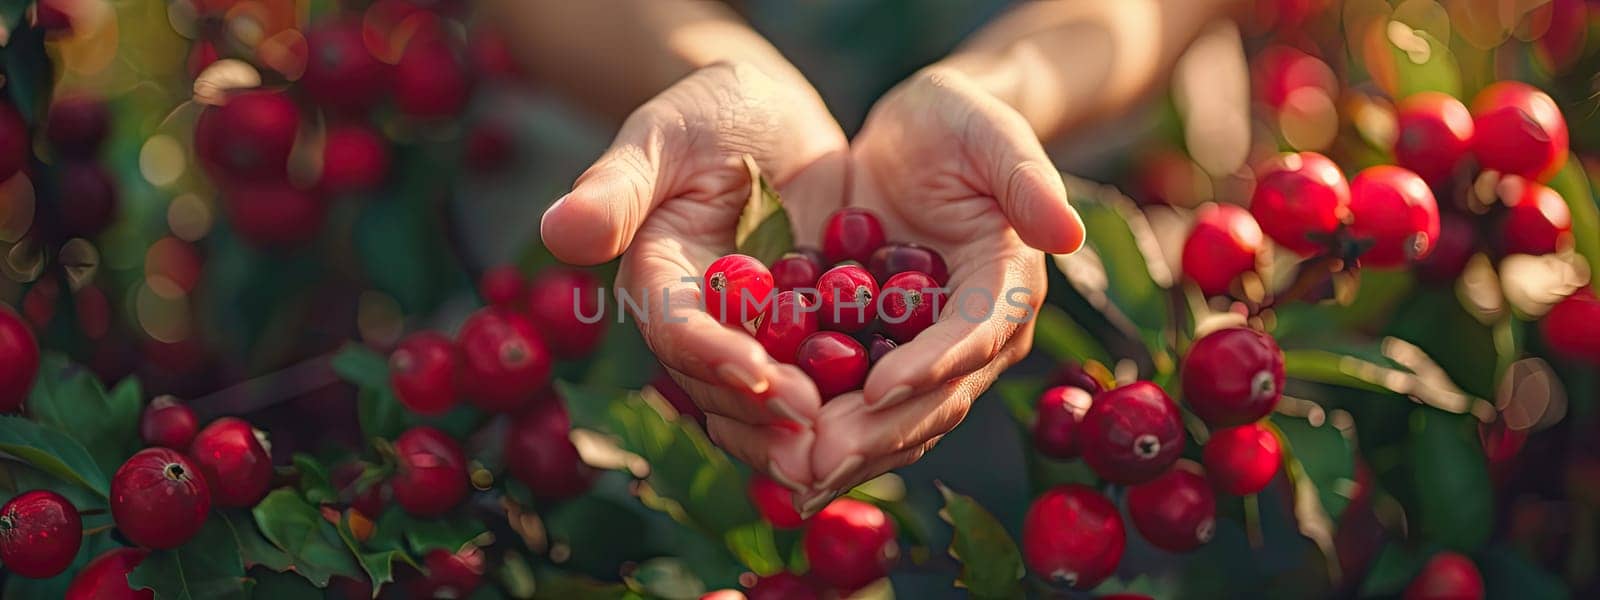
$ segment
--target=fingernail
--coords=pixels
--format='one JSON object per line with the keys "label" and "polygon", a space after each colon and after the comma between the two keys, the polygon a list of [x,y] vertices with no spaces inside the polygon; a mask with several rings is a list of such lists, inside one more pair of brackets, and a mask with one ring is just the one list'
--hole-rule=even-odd
{"label": "fingernail", "polygon": [[824,508],[840,495],[841,491],[829,490],[825,490],[812,496],[799,507],[798,511],[802,519],[808,519]]}
{"label": "fingernail", "polygon": [[768,409],[779,417],[791,421],[798,423],[805,427],[810,427],[814,423],[811,419],[802,415],[791,406],[780,398],[772,398],[767,401]]}
{"label": "fingernail", "polygon": [[815,487],[815,489],[834,489],[842,487],[842,479],[857,468],[863,463],[863,458],[859,455],[851,455],[845,459],[826,477],[821,480]]}
{"label": "fingernail", "polygon": [[726,384],[740,389],[751,395],[758,395],[768,391],[769,383],[764,379],[758,377],[733,364],[725,364],[718,367],[716,371]]}
{"label": "fingernail", "polygon": [[911,386],[902,384],[893,387],[878,398],[876,402],[867,403],[869,407],[880,407],[891,406],[898,403],[911,395],[913,390]]}
{"label": "fingernail", "polygon": [[795,492],[803,492],[807,490],[805,486],[798,484],[796,481],[783,471],[776,461],[769,461],[768,472],[769,477],[781,485]]}

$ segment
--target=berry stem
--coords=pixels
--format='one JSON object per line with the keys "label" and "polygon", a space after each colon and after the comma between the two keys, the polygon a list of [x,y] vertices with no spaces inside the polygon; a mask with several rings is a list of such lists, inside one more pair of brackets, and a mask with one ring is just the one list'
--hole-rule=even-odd
{"label": "berry stem", "polygon": [[[114,528],[116,525],[109,524],[83,530],[82,535],[86,537],[101,533]],[[87,513],[79,513],[81,515]],[[104,512],[102,509],[100,512]]]}
{"label": "berry stem", "polygon": [[1250,494],[1242,498],[1246,533],[1253,549],[1261,549],[1264,545],[1264,537],[1261,522],[1259,494]]}
{"label": "berry stem", "polygon": [[1295,281],[1280,293],[1274,295],[1252,312],[1252,317],[1272,309],[1281,304],[1302,299],[1329,279],[1333,273],[1343,268],[1344,261],[1336,256],[1324,255],[1306,262],[1299,270]]}
{"label": "berry stem", "polygon": [[94,508],[90,509],[79,510],[79,515],[83,517],[103,515],[107,513],[109,509],[103,508]]}

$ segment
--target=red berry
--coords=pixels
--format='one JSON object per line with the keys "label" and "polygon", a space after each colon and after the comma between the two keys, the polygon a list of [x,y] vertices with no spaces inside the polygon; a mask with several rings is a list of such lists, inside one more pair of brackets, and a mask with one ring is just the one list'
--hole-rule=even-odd
{"label": "red berry", "polygon": [[1071,459],[1079,456],[1079,441],[1081,424],[1093,401],[1089,392],[1076,387],[1061,386],[1048,389],[1039,398],[1036,405],[1036,417],[1032,428],[1034,448],[1045,456],[1058,459]]}
{"label": "red berry", "polygon": [[1089,487],[1077,484],[1067,484],[1050,489],[1035,499],[1026,513],[1022,534],[1022,551],[1026,564],[1038,576],[1050,582],[1078,589],[1094,588],[1114,572],[1122,556],[1126,542],[1124,526],[1116,507],[1109,500]]}
{"label": "red berry", "polygon": [[1600,366],[1600,301],[1590,287],[1583,287],[1557,303],[1544,317],[1540,323],[1541,332],[1547,345],[1556,353],[1563,356],[1584,360]]}
{"label": "red berry", "polygon": [[865,349],[853,338],[839,332],[823,331],[811,335],[802,342],[797,353],[797,364],[815,383],[821,397],[826,400],[847,392],[860,389],[865,380],[869,364]]}
{"label": "red berry", "polygon": [[815,288],[822,269],[821,264],[812,257],[806,254],[797,252],[791,252],[786,254],[772,265],[771,270],[775,287],[781,291],[786,291]]}
{"label": "red berry", "polygon": [[1571,246],[1571,215],[1568,207],[1558,192],[1544,185],[1518,177],[1511,176],[1500,180],[1501,198],[1507,208],[1502,227],[1502,238],[1503,250],[1508,254],[1525,254],[1538,255],[1555,253]]}
{"label": "red berry", "polygon": [[35,5],[35,27],[47,32],[46,39],[55,39],[60,36],[72,33],[73,15],[62,7],[69,4],[69,0],[39,0]]}
{"label": "red berry", "polygon": [[468,491],[466,460],[461,446],[446,434],[432,427],[418,426],[404,432],[393,443],[396,462],[396,470],[390,481],[394,500],[408,513],[421,517],[435,517],[446,513],[466,498]]}
{"label": "red berry", "polygon": [[890,243],[875,249],[867,263],[869,271],[876,281],[885,282],[895,275],[912,271],[924,273],[930,276],[941,286],[947,284],[949,275],[945,260],[937,251],[917,244]]}
{"label": "red berry", "polygon": [[536,275],[528,287],[527,302],[531,317],[537,328],[545,337],[556,356],[567,359],[578,359],[593,354],[603,342],[607,326],[604,316],[603,289],[600,280],[592,273],[586,270],[565,268],[548,268]]}
{"label": "red berry", "polygon": [[896,342],[879,334],[873,334],[867,348],[869,360],[869,363],[875,364],[880,360],[888,353],[897,347]]}
{"label": "red berry", "polygon": [[1155,479],[1129,488],[1126,497],[1129,516],[1136,530],[1154,546],[1173,552],[1187,552],[1209,542],[1215,532],[1215,497],[1206,479],[1198,473],[1198,466],[1185,460]]}
{"label": "red berry", "polygon": [[154,589],[132,590],[126,577],[147,557],[148,551],[136,548],[119,547],[109,550],[90,561],[75,575],[65,593],[64,600],[154,600]]}
{"label": "red berry", "polygon": [[528,286],[527,280],[516,265],[501,265],[486,270],[479,279],[478,290],[484,302],[491,306],[510,308],[518,307],[524,301]]}
{"label": "red berry", "polygon": [[819,316],[821,326],[825,329],[848,332],[858,331],[872,322],[876,315],[878,288],[877,283],[865,269],[858,265],[847,264],[832,268],[819,277],[817,285],[820,302]]}
{"label": "red berry", "polygon": [[1482,89],[1472,102],[1472,112],[1474,119],[1473,151],[1482,166],[1505,174],[1513,174],[1544,183],[1566,163],[1568,150],[1568,132],[1566,123],[1559,107],[1547,94],[1527,84],[1516,81],[1500,81]]}
{"label": "red berry", "polygon": [[1257,183],[1252,198],[1251,212],[1264,232],[1280,244],[1303,256],[1311,256],[1325,249],[1334,234],[1349,217],[1350,190],[1338,166],[1321,154],[1303,152],[1282,154],[1257,168]]}
{"label": "red berry", "polygon": [[511,80],[521,79],[524,75],[524,71],[519,65],[504,34],[493,25],[485,24],[471,32],[468,42],[469,57],[476,73],[486,78],[495,78]]}
{"label": "red berry", "polygon": [[496,173],[502,171],[512,163],[516,152],[516,141],[510,128],[503,124],[495,123],[478,123],[469,130],[464,141],[464,162],[467,167],[478,173]]}
{"label": "red berry", "polygon": [[400,342],[389,358],[391,387],[400,403],[417,414],[430,415],[441,414],[454,406],[458,401],[456,368],[460,362],[457,350],[450,340],[438,332],[423,331],[409,335]]}
{"label": "red berry", "polygon": [[805,296],[792,291],[784,291],[779,294],[759,321],[755,333],[756,339],[773,359],[788,364],[797,364],[799,348],[804,340],[818,331],[819,321],[815,306]]}
{"label": "red berry", "polygon": [[1184,275],[1197,284],[1203,293],[1210,295],[1226,294],[1233,281],[1243,274],[1257,269],[1258,254],[1265,248],[1265,238],[1261,229],[1249,212],[1237,206],[1224,204],[1208,204],[1197,211],[1195,224],[1183,246],[1181,261]]}
{"label": "red berry", "polygon": [[813,517],[803,536],[802,545],[813,576],[833,587],[845,590],[856,590],[885,576],[891,563],[898,557],[895,525],[882,510],[872,504],[842,497],[832,502]]}
{"label": "red berry", "polygon": [[521,406],[547,385],[551,371],[551,354],[528,317],[503,309],[489,306],[474,313],[461,328],[457,341],[461,363],[460,382],[469,399],[484,410],[499,412],[511,411]]}
{"label": "red berry", "polygon": [[83,533],[82,522],[78,511],[66,498],[55,492],[47,490],[32,490],[19,494],[0,507],[0,561],[8,571],[20,576],[35,579],[49,578],[61,573],[73,562],[81,544]]}
{"label": "red berry", "polygon": [[1079,445],[1084,461],[1104,480],[1122,484],[1135,484],[1150,480],[1167,470],[1182,452],[1185,441],[1184,432],[1177,407],[1160,387],[1148,381],[1139,381],[1097,395],[1081,423]]}
{"label": "red berry", "polygon": [[730,254],[713,261],[703,274],[702,288],[707,312],[715,319],[724,323],[743,323],[758,317],[762,312],[761,307],[771,299],[774,286],[773,274],[755,258],[740,254]]}
{"label": "red berry", "polygon": [[1440,551],[1432,557],[1404,590],[1403,600],[1480,600],[1485,597],[1484,583],[1480,572],[1470,559],[1458,553],[1449,551]]}
{"label": "red berry", "polygon": [[31,156],[31,140],[28,127],[21,114],[9,103],[0,102],[0,181],[5,181],[28,166]]}
{"label": "red berry", "polygon": [[743,596],[748,600],[816,600],[822,597],[821,593],[813,583],[805,578],[788,572],[779,572],[763,577],[759,577]]}
{"label": "red berry", "polygon": [[1409,96],[1397,106],[1397,134],[1393,148],[1397,165],[1411,170],[1429,182],[1441,184],[1449,180],[1455,169],[1470,148],[1474,132],[1473,116],[1461,101],[1447,94],[1431,91],[1424,91]]}
{"label": "red berry", "polygon": [[1438,207],[1432,192],[1424,181],[1414,173],[1400,167],[1381,165],[1362,170],[1350,183],[1351,234],[1358,239],[1370,240],[1372,244],[1359,258],[1363,265],[1374,267],[1394,267],[1428,255],[1440,233],[1440,217]]}
{"label": "red berry", "polygon": [[394,70],[394,93],[396,104],[402,113],[418,118],[442,118],[457,115],[464,109],[469,99],[471,83],[468,71],[454,51],[444,40],[433,34],[419,34],[407,46]]}
{"label": "red berry", "polygon": [[1181,373],[1185,400],[1193,411],[1210,425],[1220,427],[1240,425],[1258,420],[1270,413],[1280,398],[1285,376],[1283,356],[1273,338],[1265,333],[1243,327],[1233,327],[1210,333],[1195,341],[1184,358]]}
{"label": "red berry", "polygon": [[1309,89],[1319,92],[1332,99],[1337,97],[1338,81],[1332,69],[1322,60],[1290,46],[1276,45],[1263,50],[1256,58],[1253,71],[1258,100],[1274,110],[1282,109],[1296,92]]}
{"label": "red berry", "polygon": [[948,295],[936,278],[922,272],[910,271],[894,275],[885,282],[878,295],[880,308],[879,313],[883,329],[891,338],[900,343],[908,342],[932,325],[948,302]]}
{"label": "red berry", "polygon": [[110,115],[104,102],[98,99],[81,96],[72,96],[55,100],[51,106],[46,127],[47,139],[58,154],[63,157],[81,159],[91,158],[97,154],[107,135],[109,128]]}
{"label": "red berry", "polygon": [[390,156],[387,144],[378,133],[363,125],[353,124],[341,124],[329,128],[324,141],[322,170],[318,186],[322,192],[330,194],[341,194],[373,191],[381,185],[390,170]]}
{"label": "red berry", "polygon": [[14,412],[20,408],[28,396],[39,369],[40,353],[37,341],[26,323],[8,306],[0,304],[0,412]]}
{"label": "red berry", "polygon": [[481,584],[485,565],[485,561],[481,550],[471,545],[457,552],[440,549],[430,550],[423,559],[424,576],[411,581],[407,586],[413,598],[469,598]]}
{"label": "red berry", "polygon": [[311,101],[339,112],[354,113],[371,109],[382,99],[389,86],[389,67],[377,58],[367,47],[363,40],[361,23],[353,21],[334,20],[318,24],[306,33],[306,59],[305,70],[297,85]]}
{"label": "red berry", "polygon": [[189,447],[198,430],[198,421],[193,411],[187,406],[178,402],[175,397],[164,395],[152,400],[141,417],[140,430],[142,440],[149,446],[164,447],[177,450],[184,450]]}
{"label": "red berry", "polygon": [[1261,423],[1251,423],[1236,427],[1214,430],[1204,446],[1202,454],[1207,476],[1219,490],[1230,494],[1243,496],[1257,493],[1266,487],[1275,475],[1281,461],[1281,448],[1276,435]]}
{"label": "red berry", "polygon": [[128,540],[138,545],[153,549],[174,548],[183,544],[199,532],[211,508],[211,497],[208,484],[198,467],[182,454],[168,448],[147,448],[134,454],[117,470],[111,482],[110,507],[116,526]]}
{"label": "red berry", "polygon": [[210,484],[212,501],[218,506],[245,508],[252,507],[264,497],[271,486],[274,471],[271,458],[258,438],[256,430],[246,421],[232,417],[224,417],[211,423],[197,434],[188,453]]}
{"label": "red berry", "polygon": [[234,231],[246,241],[258,246],[273,246],[292,245],[306,241],[318,234],[326,215],[326,204],[321,198],[281,181],[273,181],[232,186],[223,191],[222,198]]}
{"label": "red berry", "polygon": [[1092,395],[1101,393],[1104,389],[1100,382],[1086,371],[1083,366],[1069,360],[1061,366],[1051,380],[1050,385],[1055,386],[1071,386],[1087,391]]}
{"label": "red berry", "polygon": [[537,498],[558,500],[577,496],[589,490],[596,473],[583,462],[569,436],[570,420],[560,398],[551,393],[548,397],[542,398],[514,420],[506,437],[504,455],[509,472],[526,486]]}
{"label": "red berry", "polygon": [[777,529],[796,529],[805,523],[793,505],[793,492],[767,476],[756,474],[751,477],[747,489],[747,495],[763,519]]}
{"label": "red berry", "polygon": [[1441,213],[1439,237],[1432,252],[1426,257],[1416,262],[1414,270],[1420,281],[1436,284],[1446,284],[1454,282],[1461,274],[1476,250],[1477,232],[1472,219],[1454,212]]}
{"label": "red berry", "polygon": [[885,235],[882,224],[876,215],[869,210],[858,208],[841,208],[830,215],[825,223],[821,250],[828,263],[835,264],[847,261],[854,261],[861,264],[867,264],[874,252],[885,243]]}
{"label": "red berry", "polygon": [[225,104],[206,108],[195,126],[195,150],[202,164],[214,179],[226,183],[283,179],[286,175],[289,156],[294,146],[300,125],[300,111],[285,94],[268,91],[249,91],[228,96]]}
{"label": "red berry", "polygon": [[101,164],[93,162],[69,162],[61,165],[60,174],[59,203],[62,229],[70,236],[91,237],[99,233],[113,223],[119,211],[119,194],[114,176]]}

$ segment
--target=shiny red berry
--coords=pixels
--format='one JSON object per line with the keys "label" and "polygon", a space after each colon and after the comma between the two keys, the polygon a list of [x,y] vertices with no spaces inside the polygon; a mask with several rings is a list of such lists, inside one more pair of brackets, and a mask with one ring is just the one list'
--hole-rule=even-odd
{"label": "shiny red berry", "polygon": [[1047,389],[1038,399],[1036,405],[1036,415],[1032,430],[1034,448],[1043,455],[1058,459],[1071,459],[1080,456],[1079,441],[1081,424],[1093,401],[1090,392],[1076,387],[1060,386]]}
{"label": "shiny red berry", "polygon": [[847,332],[860,331],[876,318],[877,306],[875,302],[879,292],[877,283],[865,269],[858,265],[847,264],[835,267],[823,273],[819,278],[817,285],[819,297],[819,315],[821,326],[825,329]]}
{"label": "shiny red berry", "polygon": [[1349,230],[1352,237],[1372,245],[1359,257],[1364,266],[1381,268],[1399,266],[1430,253],[1440,233],[1440,214],[1433,193],[1423,179],[1410,171],[1396,166],[1380,165],[1362,170],[1350,183],[1352,221]]}
{"label": "shiny red berry", "polygon": [[1236,427],[1214,430],[1204,446],[1202,454],[1207,477],[1219,490],[1229,494],[1242,496],[1258,493],[1268,485],[1277,472],[1281,461],[1281,447],[1275,434],[1261,423],[1251,423]]}
{"label": "shiny red berry", "polygon": [[751,478],[747,487],[747,495],[762,518],[776,529],[796,529],[805,523],[795,508],[793,502],[794,492],[765,475],[755,474]]}
{"label": "shiny red berry", "polygon": [[821,397],[826,400],[847,392],[860,389],[865,380],[869,364],[866,350],[854,339],[844,334],[830,331],[822,331],[807,337],[800,346],[797,353],[797,364],[815,383]]}
{"label": "shiny red berry", "polygon": [[1560,194],[1547,186],[1518,177],[1511,176],[1500,180],[1501,199],[1507,208],[1501,230],[1503,250],[1508,254],[1525,254],[1538,255],[1554,253],[1570,247],[1572,242],[1570,210]]}
{"label": "shiny red berry", "polygon": [[409,582],[407,588],[413,598],[470,598],[481,584],[485,568],[485,561],[482,551],[475,546],[470,545],[456,552],[442,549],[432,549],[423,556],[423,576]]}
{"label": "shiny red berry", "polygon": [[1446,284],[1453,283],[1465,269],[1467,264],[1476,251],[1478,233],[1471,218],[1455,212],[1445,212],[1440,215],[1440,234],[1433,251],[1426,257],[1416,262],[1414,270],[1419,280],[1431,284]]}
{"label": "shiny red berry", "polygon": [[32,146],[28,125],[21,115],[10,103],[0,101],[0,181],[6,180],[25,168],[30,163]]}
{"label": "shiny red berry", "polygon": [[1336,98],[1339,87],[1337,78],[1331,68],[1322,60],[1290,46],[1276,45],[1263,50],[1256,58],[1253,67],[1254,88],[1260,101],[1273,110],[1282,109],[1291,102],[1295,93],[1304,90],[1311,90],[1325,95],[1331,99]]}
{"label": "shiny red berry", "polygon": [[1337,165],[1323,155],[1311,152],[1281,154],[1256,169],[1257,183],[1252,197],[1251,212],[1263,231],[1280,244],[1302,256],[1311,256],[1326,249],[1333,235],[1349,217],[1350,189]]}
{"label": "shiny red berry", "polygon": [[433,34],[418,34],[407,46],[394,69],[394,95],[396,106],[406,115],[426,119],[451,117],[462,112],[469,100],[472,82],[468,70],[456,53],[440,36]]}
{"label": "shiny red berry", "polygon": [[1139,381],[1097,395],[1084,418],[1080,429],[1079,448],[1084,460],[1102,479],[1120,484],[1135,484],[1150,480],[1167,470],[1183,451],[1185,439],[1178,408],[1160,387],[1148,381]]}
{"label": "shiny red berry", "polygon": [[1258,256],[1266,246],[1266,239],[1259,225],[1247,210],[1233,205],[1221,204],[1207,204],[1197,211],[1195,224],[1184,244],[1181,257],[1183,273],[1207,295],[1219,295],[1228,293],[1231,284],[1244,273],[1257,270]]}
{"label": "shiny red berry", "polygon": [[198,431],[198,420],[191,408],[171,396],[163,395],[152,400],[141,416],[140,429],[141,437],[146,445],[169,448],[182,451],[187,449]]}
{"label": "shiny red berry", "polygon": [[1236,426],[1258,420],[1271,412],[1280,398],[1285,377],[1282,353],[1271,336],[1259,331],[1243,327],[1233,327],[1212,332],[1196,340],[1184,357],[1181,372],[1185,401],[1194,413],[1214,427]]}
{"label": "shiny red berry", "polygon": [[538,498],[556,500],[575,497],[589,490],[595,476],[595,471],[583,462],[569,436],[571,426],[569,417],[560,398],[552,392],[535,403],[513,420],[505,440],[504,455],[509,473],[526,486]]}
{"label": "shiny red berry", "polygon": [[513,309],[522,304],[527,287],[527,280],[516,265],[500,265],[485,270],[479,279],[478,290],[480,296],[487,305]]}
{"label": "shiny red berry", "polygon": [[531,320],[524,315],[496,307],[488,307],[475,312],[463,325],[458,335],[457,344],[460,361],[459,382],[469,399],[482,409],[497,412],[510,411],[522,406],[548,384],[551,371],[551,355]]}
{"label": "shiny red berry", "polygon": [[889,567],[898,556],[895,525],[882,510],[871,504],[848,498],[835,500],[813,516],[803,536],[802,545],[813,576],[833,587],[843,590],[856,590],[885,576]]}
{"label": "shiny red berry", "polygon": [[73,578],[65,593],[64,600],[154,600],[154,589],[132,590],[127,577],[147,556],[148,550],[136,548],[119,547],[106,551],[86,564]]}
{"label": "shiny red berry", "polygon": [[1587,361],[1600,366],[1600,301],[1590,287],[1583,287],[1557,303],[1540,321],[1540,329],[1547,345],[1558,355]]}
{"label": "shiny red berry", "polygon": [[817,600],[822,598],[822,593],[814,583],[803,577],[787,572],[779,572],[759,578],[744,594],[744,598],[748,600]]}
{"label": "shiny red berry", "polygon": [[883,331],[898,343],[906,343],[931,326],[948,304],[948,294],[934,277],[921,272],[909,271],[894,275],[885,282],[878,294],[879,302],[878,316],[881,322]]}
{"label": "shiny red berry", "polygon": [[393,443],[397,468],[390,480],[393,499],[407,512],[418,517],[435,517],[446,513],[465,499],[468,493],[468,482],[465,456],[460,445],[443,432],[431,427],[419,426],[402,433]]}
{"label": "shiny red berry", "polygon": [[1093,395],[1104,391],[1101,382],[1087,372],[1083,366],[1075,362],[1069,361],[1060,366],[1050,381],[1049,385],[1056,386],[1072,386],[1086,391]]}
{"label": "shiny red berry", "polygon": [[819,277],[822,272],[822,265],[811,256],[807,254],[796,252],[791,252],[786,254],[772,265],[771,271],[776,289],[783,291],[815,288]]}
{"label": "shiny red berry", "polygon": [[304,242],[312,238],[319,232],[326,217],[327,205],[320,196],[295,187],[283,180],[230,186],[222,192],[222,200],[234,232],[246,241],[257,246],[286,246]]}
{"label": "shiny red berry", "polygon": [[1454,97],[1440,92],[1424,91],[1409,96],[1397,105],[1397,132],[1393,150],[1397,164],[1416,173],[1428,182],[1440,184],[1448,181],[1462,159],[1470,149],[1474,131],[1473,117],[1465,105]]}
{"label": "shiny red berry", "polygon": [[1126,543],[1124,524],[1114,504],[1095,490],[1079,484],[1067,484],[1050,489],[1035,499],[1026,513],[1022,533],[1022,553],[1028,567],[1037,576],[1051,583],[1078,589],[1089,589],[1098,585],[1114,572],[1121,559]]}
{"label": "shiny red berry", "polygon": [[201,471],[191,460],[174,450],[163,448],[147,448],[136,453],[120,466],[112,478],[110,494],[110,508],[117,528],[130,542],[152,549],[174,548],[183,544],[199,532],[211,509],[210,489]]}
{"label": "shiny red berry", "polygon": [[305,41],[307,54],[305,68],[297,87],[312,101],[337,112],[354,113],[368,110],[375,106],[388,91],[390,67],[375,56],[364,43],[361,23],[348,20],[333,20],[317,24],[306,32]]}
{"label": "shiny red berry", "polygon": [[318,186],[322,192],[330,194],[360,193],[376,190],[388,175],[391,161],[388,145],[378,133],[367,126],[355,124],[340,124],[329,128],[324,139],[322,168]]}
{"label": "shiny red berry", "polygon": [[39,369],[40,353],[38,344],[31,330],[18,314],[8,306],[0,303],[0,412],[14,412],[20,408],[28,396]]}
{"label": "shiny red berry", "polygon": [[867,346],[868,357],[871,364],[875,364],[891,351],[895,349],[898,345],[896,342],[880,334],[873,334]]}
{"label": "shiny red berry", "polygon": [[537,328],[545,337],[550,348],[558,358],[577,359],[592,355],[604,340],[607,324],[604,318],[603,290],[601,281],[590,271],[569,268],[548,268],[537,274],[528,286],[527,303],[529,313]]}
{"label": "shiny red berry", "polygon": [[0,507],[0,563],[9,571],[20,576],[35,579],[50,578],[64,571],[74,560],[81,544],[83,534],[82,521],[77,509],[66,498],[55,492],[47,490],[32,490],[19,494]]}
{"label": "shiny red berry", "polygon": [[815,306],[805,296],[792,291],[784,291],[779,293],[758,322],[755,333],[756,339],[773,359],[786,364],[797,364],[799,348],[804,340],[819,330],[819,321]]}
{"label": "shiny red berry", "polygon": [[210,484],[212,501],[218,506],[245,508],[252,507],[264,497],[271,486],[274,472],[270,456],[262,445],[255,429],[246,421],[232,417],[225,417],[212,422],[198,433],[187,453],[204,475],[204,479]]}
{"label": "shiny red berry", "polygon": [[460,360],[457,348],[447,337],[435,331],[422,331],[409,335],[401,340],[389,358],[391,387],[400,403],[414,412],[425,415],[440,414],[452,408],[458,401],[457,376]]}
{"label": "shiny red berry", "polygon": [[897,274],[913,271],[927,274],[942,286],[948,283],[948,268],[942,255],[933,249],[916,244],[891,243],[882,246],[873,252],[867,264],[869,271],[878,282],[885,282]]}
{"label": "shiny red berry", "polygon": [[295,144],[301,120],[300,111],[285,94],[269,91],[249,91],[230,95],[222,105],[207,107],[201,115],[195,127],[195,150],[208,174],[219,182],[234,183],[251,181],[282,180],[286,175],[289,156]]}
{"label": "shiny red berry", "polygon": [[110,113],[102,100],[85,96],[69,96],[56,99],[51,106],[46,126],[47,139],[59,156],[76,159],[90,159],[97,154],[107,135],[110,125]]}
{"label": "shiny red berry", "polygon": [[713,261],[703,274],[702,287],[706,309],[713,318],[724,323],[744,323],[760,316],[764,304],[770,301],[775,286],[773,276],[767,267],[751,256],[739,254],[730,254]]}
{"label": "shiny red berry", "polygon": [[1517,81],[1500,81],[1483,89],[1473,100],[1474,134],[1472,140],[1472,149],[1483,168],[1520,176],[1541,182],[1549,180],[1566,162],[1568,151],[1568,129],[1560,108],[1548,95],[1533,86]]}
{"label": "shiny red berry", "polygon": [[882,223],[872,211],[859,208],[842,208],[829,215],[824,227],[821,251],[829,264],[836,264],[847,261],[854,261],[864,265],[868,263],[874,251],[884,244],[886,239]]}
{"label": "shiny red berry", "polygon": [[59,206],[62,230],[68,235],[80,237],[93,237],[114,223],[120,209],[120,196],[115,178],[105,166],[97,162],[85,161],[73,161],[61,164],[60,171]]}
{"label": "shiny red berry", "polygon": [[1485,597],[1484,583],[1480,572],[1471,559],[1459,553],[1448,551],[1442,551],[1433,555],[1408,585],[1402,595],[1403,600],[1480,600]]}
{"label": "shiny red berry", "polygon": [[1160,476],[1148,482],[1130,487],[1126,497],[1129,517],[1137,531],[1154,546],[1172,552],[1188,552],[1210,541],[1215,532],[1215,496],[1207,480],[1197,473],[1199,466],[1187,461],[1182,461]]}

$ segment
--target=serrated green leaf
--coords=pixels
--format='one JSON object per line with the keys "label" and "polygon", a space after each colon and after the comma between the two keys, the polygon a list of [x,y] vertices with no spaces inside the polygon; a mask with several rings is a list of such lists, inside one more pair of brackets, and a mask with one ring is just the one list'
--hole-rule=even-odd
{"label": "serrated green leaf", "polygon": [[338,528],[339,535],[347,548],[357,559],[362,569],[366,573],[373,590],[373,598],[377,597],[383,586],[394,581],[394,562],[398,560],[416,567],[416,564],[400,545],[397,539],[389,537],[380,538],[375,535],[367,540],[366,544],[359,542],[350,527],[348,511],[342,515]]}
{"label": "serrated green leaf", "polygon": [[135,589],[152,589],[158,600],[215,600],[248,598],[244,567],[232,531],[219,517],[209,518],[196,536],[179,548],[152,552],[128,575],[129,586]]}
{"label": "serrated green leaf", "polygon": [[27,400],[28,413],[38,422],[74,439],[91,453],[102,472],[113,472],[140,447],[137,431],[139,417],[143,406],[142,393],[136,380],[126,378],[109,395],[94,374],[57,353],[47,353],[42,359],[36,380]]}
{"label": "serrated green leaf", "polygon": [[64,434],[16,416],[0,416],[0,451],[10,455],[45,472],[94,492],[102,497],[107,497],[109,489],[107,478],[85,448],[76,441]]}
{"label": "serrated green leaf", "polygon": [[272,492],[251,510],[256,523],[264,537],[288,556],[294,570],[319,587],[325,587],[333,575],[355,578],[361,577],[360,567],[339,538],[337,528],[322,517],[317,508],[307,503],[292,490],[279,489]]}
{"label": "serrated green leaf", "polygon": [[236,542],[241,560],[247,568],[259,566],[278,572],[288,571],[294,566],[289,556],[265,539],[257,528],[252,516],[242,509],[221,509],[215,513],[230,530]]}
{"label": "serrated green leaf", "polygon": [[1414,516],[1421,539],[1463,552],[1470,552],[1482,546],[1489,538],[1494,523],[1493,496],[1485,457],[1477,433],[1477,421],[1470,416],[1452,414],[1421,406],[1412,413],[1411,453],[1414,487],[1417,503],[1413,510],[1408,510],[1408,520]]}
{"label": "serrated green leaf", "polygon": [[421,556],[430,550],[439,549],[455,552],[488,531],[481,521],[463,516],[449,516],[425,519],[417,519],[400,511],[396,517],[392,517],[389,525],[402,531],[413,553]]}
{"label": "serrated green leaf", "polygon": [[992,514],[971,498],[953,491],[941,483],[937,483],[945,504],[939,514],[953,529],[950,552],[961,564],[960,582],[974,598],[1023,598],[1022,580],[1025,570],[1020,551],[1014,541]]}
{"label": "serrated green leaf", "polygon": [[296,453],[292,458],[292,462],[297,472],[299,485],[298,489],[307,501],[313,504],[335,503],[338,499],[338,495],[331,483],[327,469],[313,456],[303,453]]}

